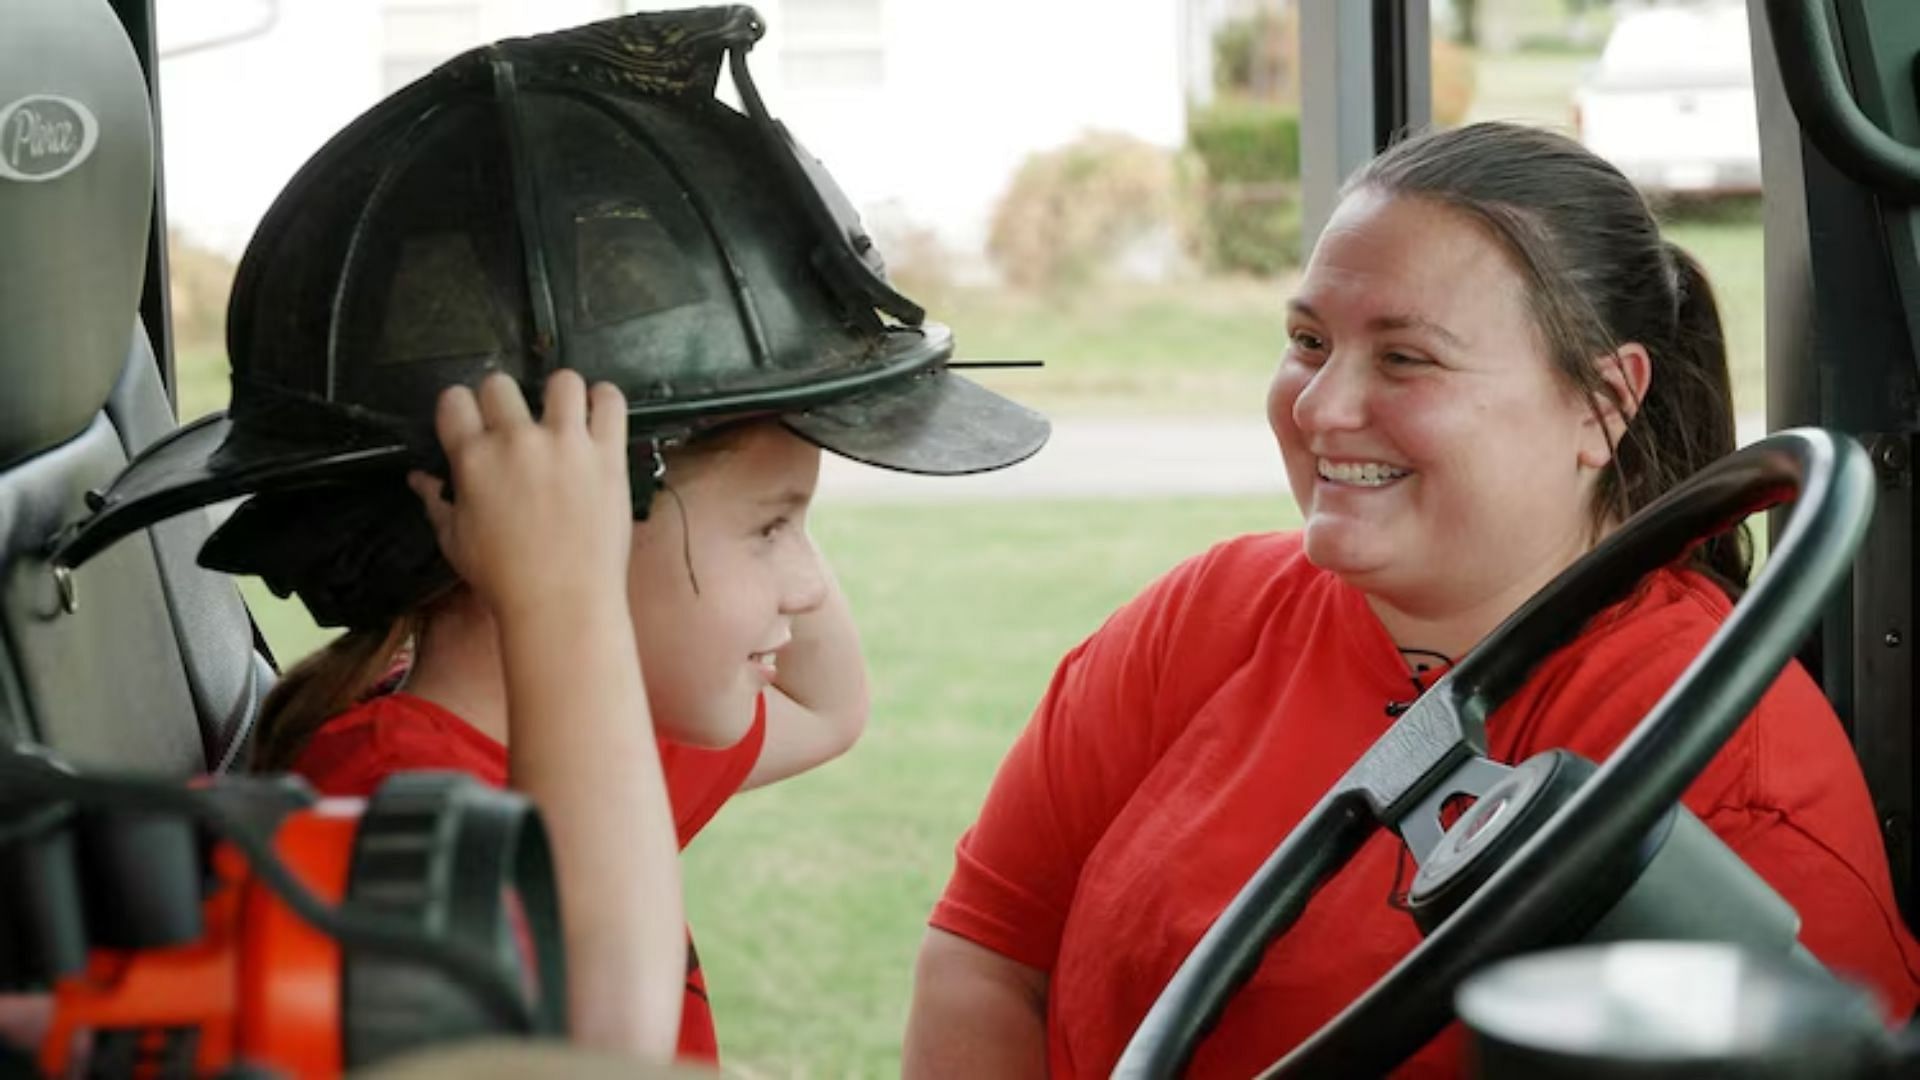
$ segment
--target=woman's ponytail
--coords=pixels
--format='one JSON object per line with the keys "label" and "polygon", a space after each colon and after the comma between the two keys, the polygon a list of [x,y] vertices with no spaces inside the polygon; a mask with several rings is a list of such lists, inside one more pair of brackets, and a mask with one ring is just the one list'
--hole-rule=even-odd
{"label": "woman's ponytail", "polygon": [[[1630,497],[1630,511],[1636,511],[1661,494],[1736,448],[1735,423],[1724,329],[1712,288],[1696,258],[1669,240],[1662,245],[1672,268],[1673,329],[1665,349],[1654,357],[1653,380],[1641,409],[1653,440],[1661,449],[1662,467],[1657,482]],[[1734,598],[1745,588],[1751,571],[1752,545],[1744,525],[1705,542],[1691,556],[1690,565],[1712,578]]]}

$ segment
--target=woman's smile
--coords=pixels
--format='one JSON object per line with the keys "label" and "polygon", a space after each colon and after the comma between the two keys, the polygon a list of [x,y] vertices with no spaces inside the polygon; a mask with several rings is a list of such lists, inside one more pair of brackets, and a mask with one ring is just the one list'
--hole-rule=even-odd
{"label": "woman's smile", "polygon": [[1317,475],[1322,484],[1365,489],[1385,488],[1411,475],[1413,470],[1378,461],[1339,460],[1322,457],[1317,459]]}

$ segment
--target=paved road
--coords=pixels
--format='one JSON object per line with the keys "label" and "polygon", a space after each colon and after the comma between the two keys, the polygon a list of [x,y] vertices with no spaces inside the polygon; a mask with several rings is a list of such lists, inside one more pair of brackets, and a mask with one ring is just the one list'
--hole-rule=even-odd
{"label": "paved road", "polygon": [[958,477],[914,476],[860,465],[831,454],[823,456],[821,500],[850,501],[1157,496],[1180,494],[1286,493],[1285,480],[1271,432],[1261,423],[1205,420],[1079,419],[1056,422],[1049,444],[1030,460],[992,473]]}
{"label": "paved road", "polygon": [[[1164,496],[1186,494],[1286,494],[1288,490],[1273,437],[1262,421],[1223,419],[1082,419],[1057,420],[1050,443],[1031,460],[998,472],[966,477],[919,477],[863,466],[829,454],[824,457],[820,499],[831,502],[914,501],[961,499]],[[1742,417],[1739,440],[1743,445],[1764,432],[1764,416]]]}

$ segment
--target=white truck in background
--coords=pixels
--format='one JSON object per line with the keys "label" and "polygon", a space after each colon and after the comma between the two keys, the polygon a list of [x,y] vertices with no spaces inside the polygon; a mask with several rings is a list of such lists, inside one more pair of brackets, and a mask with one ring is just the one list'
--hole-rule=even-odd
{"label": "white truck in background", "polygon": [[1612,162],[1642,189],[1656,195],[1757,193],[1761,183],[1758,128],[1745,3],[1722,0],[1696,0],[1637,7],[1622,6],[1599,61],[1574,93],[1574,122],[1577,135],[1588,148]]}

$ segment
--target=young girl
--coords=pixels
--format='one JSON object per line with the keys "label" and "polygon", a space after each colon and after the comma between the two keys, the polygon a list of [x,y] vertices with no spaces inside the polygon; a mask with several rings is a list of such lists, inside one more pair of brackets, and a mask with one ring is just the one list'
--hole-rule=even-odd
{"label": "young girl", "polygon": [[[235,394],[229,416],[184,430],[133,464],[73,540],[80,553],[182,507],[251,493],[201,551],[206,566],[257,575],[347,634],[287,674],[262,712],[255,765],[301,772],[326,793],[365,794],[399,769],[453,768],[527,792],[543,813],[557,863],[575,1039],[648,1057],[713,1057],[715,1039],[678,899],[677,852],[735,791],[803,771],[845,750],[867,719],[865,674],[846,601],[804,531],[823,447],[872,464],[932,474],[1001,468],[1036,452],[1048,433],[1043,417],[947,372],[952,336],[886,283],[877,254],[831,183],[763,110],[742,56],[764,29],[750,9],[735,7],[631,16],[543,37],[503,42],[460,56],[353,122],[299,173],[261,223],[236,278],[228,331]],[[747,116],[712,97],[729,51]]]}
{"label": "young girl", "polygon": [[[712,1060],[718,1052],[698,962],[686,956],[675,856],[735,791],[801,772],[844,752],[861,732],[867,713],[866,676],[847,602],[805,531],[821,451],[773,421],[752,422],[719,432],[666,457],[669,498],[643,523],[632,522],[626,472],[625,401],[617,388],[562,370],[547,383],[543,416],[533,419],[516,383],[502,375],[444,392],[436,421],[459,498],[447,501],[444,481],[417,471],[408,477],[461,584],[380,631],[352,631],[287,674],[262,712],[257,768],[301,773],[325,794],[370,795],[388,775],[408,769],[457,769],[532,796],[554,835],[563,885],[569,957],[596,956],[570,987],[578,1035],[591,1042]],[[385,670],[409,642],[412,652],[395,689],[366,699],[365,673]]]}

